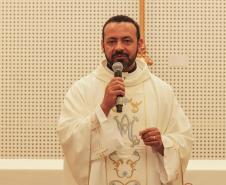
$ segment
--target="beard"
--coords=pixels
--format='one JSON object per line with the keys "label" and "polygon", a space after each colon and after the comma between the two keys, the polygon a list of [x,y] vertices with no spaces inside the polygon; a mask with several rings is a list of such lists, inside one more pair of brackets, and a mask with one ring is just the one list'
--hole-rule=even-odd
{"label": "beard", "polygon": [[[113,53],[111,57],[108,57],[105,52],[104,52],[107,62],[107,66],[111,69],[112,69],[112,65],[116,62],[118,62],[122,63],[123,67],[123,71],[124,70],[128,68],[134,64],[135,62],[135,60],[137,56],[138,50],[138,46],[136,52],[134,55],[134,56],[129,57],[129,55],[128,54],[123,52],[124,51],[117,51]],[[118,56],[122,57],[124,58],[117,58]]]}

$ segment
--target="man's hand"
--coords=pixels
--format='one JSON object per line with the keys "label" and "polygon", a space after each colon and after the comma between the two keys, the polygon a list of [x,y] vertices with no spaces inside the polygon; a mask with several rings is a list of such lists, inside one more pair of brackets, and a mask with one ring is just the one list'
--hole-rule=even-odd
{"label": "man's hand", "polygon": [[147,128],[147,129],[140,131],[139,134],[141,137],[145,145],[150,146],[156,151],[160,153],[162,155],[164,155],[164,148],[163,143],[161,138],[161,134],[157,128]]}
{"label": "man's hand", "polygon": [[125,88],[123,79],[120,77],[114,77],[109,83],[106,88],[104,98],[101,104],[101,108],[107,117],[111,109],[115,106],[117,97],[118,96],[120,95],[123,96],[125,95]]}

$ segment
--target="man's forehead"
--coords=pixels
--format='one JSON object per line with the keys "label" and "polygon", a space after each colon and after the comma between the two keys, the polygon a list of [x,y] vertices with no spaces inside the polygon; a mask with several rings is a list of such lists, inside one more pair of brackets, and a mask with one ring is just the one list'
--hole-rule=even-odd
{"label": "man's forehead", "polygon": [[108,36],[113,35],[120,35],[125,37],[126,36],[136,36],[136,28],[132,23],[128,22],[113,22],[108,24],[107,24],[104,30],[104,32],[105,36],[110,35]]}

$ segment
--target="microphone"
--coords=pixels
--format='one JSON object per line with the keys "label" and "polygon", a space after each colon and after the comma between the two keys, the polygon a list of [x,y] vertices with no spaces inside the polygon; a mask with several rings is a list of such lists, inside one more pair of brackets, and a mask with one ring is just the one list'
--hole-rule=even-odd
{"label": "microphone", "polygon": [[[114,77],[122,77],[122,74],[123,66],[121,62],[115,62],[112,66],[112,68],[114,72]],[[118,95],[116,101],[116,106],[117,112],[120,112],[118,113],[122,112],[123,102],[123,97],[120,95]]]}

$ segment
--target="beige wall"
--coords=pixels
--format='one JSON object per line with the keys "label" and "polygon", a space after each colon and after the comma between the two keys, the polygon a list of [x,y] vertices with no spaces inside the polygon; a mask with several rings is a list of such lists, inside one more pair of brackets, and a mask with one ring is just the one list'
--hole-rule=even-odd
{"label": "beige wall", "polygon": [[[0,82],[1,86],[0,127],[0,158],[12,158],[57,159],[62,158],[62,153],[55,133],[56,125],[64,95],[73,81],[93,70],[104,57],[101,51],[100,43],[102,26],[105,20],[114,14],[126,14],[138,20],[139,14],[139,0],[107,0],[37,0],[1,0],[0,5],[1,17],[0,31],[1,47]],[[154,65],[150,66],[150,70],[172,85],[181,104],[192,123],[195,140],[193,153],[193,159],[226,159],[226,85],[225,81],[226,59],[226,37],[225,33],[226,25],[226,16],[224,12],[226,5],[225,0],[166,0],[154,1],[146,0],[146,15],[145,24],[146,42],[150,56],[154,61]]]}

